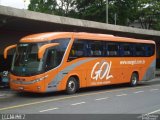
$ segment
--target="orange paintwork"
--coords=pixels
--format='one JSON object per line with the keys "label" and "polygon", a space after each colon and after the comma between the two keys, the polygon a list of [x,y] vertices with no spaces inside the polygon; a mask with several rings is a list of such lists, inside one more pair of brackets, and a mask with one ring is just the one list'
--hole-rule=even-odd
{"label": "orange paintwork", "polygon": [[7,47],[6,47],[4,51],[4,59],[7,59],[7,54],[10,49],[16,48],[17,45],[12,45]]}
{"label": "orange paintwork", "polygon": [[53,32],[49,33],[43,33],[32,35],[27,36],[21,39],[20,42],[43,42],[55,39],[62,38],[71,38],[72,34],[73,33],[65,32],[59,32],[51,33]]}
{"label": "orange paintwork", "polygon": [[[19,43],[26,43],[31,42],[29,43],[42,42],[52,40],[60,38],[71,38],[71,40],[61,64],[57,67],[53,69],[42,74],[37,75],[29,77],[24,77],[16,76],[11,74],[10,76],[11,80],[10,81],[10,85],[13,90],[21,91],[20,87],[24,87],[22,91],[37,92],[48,92],[47,89],[48,84],[52,82],[53,80],[60,79],[56,87],[58,91],[67,89],[66,88],[66,84],[69,77],[74,76],[78,76],[79,80],[80,87],[99,86],[113,84],[126,83],[130,82],[130,80],[131,76],[134,71],[138,72],[139,76],[139,80],[143,79],[145,75],[147,70],[154,60],[155,60],[156,54],[150,57],[105,57],[95,58],[97,57],[91,58],[86,57],[82,58],[79,58],[71,61],[67,61],[73,42],[75,38],[93,40],[115,41],[125,42],[144,43],[148,43],[155,44],[155,41],[136,39],[122,37],[118,37],[111,35],[98,34],[90,33],[86,33],[78,32],[80,33],[66,32],[56,32],[54,33],[44,33],[33,35],[28,36],[21,39]],[[44,76],[48,76],[43,80],[32,84],[27,85],[21,84],[16,84],[12,81],[15,80],[21,79],[25,81],[29,81],[44,77]],[[46,46],[41,46],[44,48],[40,50],[38,54],[41,59],[46,48],[51,47],[46,44]],[[56,78],[56,75],[67,71],[67,74],[63,76],[63,79],[58,78]],[[74,65],[74,64],[78,64],[77,65],[76,67],[68,68],[70,67]],[[106,71],[103,71],[104,67],[102,66],[107,66]],[[99,73],[102,69],[103,73]],[[40,86],[40,90],[36,88]],[[57,43],[52,43],[55,45]],[[84,60],[84,63],[80,63],[83,62]]]}
{"label": "orange paintwork", "polygon": [[26,85],[15,84],[13,81],[13,80],[17,80],[17,78],[21,80],[21,79],[26,81],[27,82],[33,80],[34,80],[41,77],[43,75],[39,75],[28,77],[19,77],[11,74],[10,77],[10,83],[11,89],[17,90],[18,91],[22,91],[18,88],[23,87],[26,91],[35,92],[39,92],[38,90],[37,89],[38,86],[41,86],[41,91],[40,92],[41,92],[44,91],[45,91],[44,81],[41,81],[34,84]]}
{"label": "orange paintwork", "polygon": [[49,43],[51,44],[46,44],[40,47],[38,53],[38,58],[41,59],[43,57],[44,53],[47,48],[52,47],[59,45],[59,43]]}
{"label": "orange paintwork", "polygon": [[86,39],[91,40],[98,40],[111,41],[115,41],[126,42],[130,41],[128,42],[143,43],[154,43],[152,44],[156,43],[153,41],[141,39],[136,39],[123,37],[119,37],[111,35],[101,34],[88,33],[78,32],[77,33],[71,32],[56,32],[52,33],[53,32],[49,33],[43,33],[31,35],[25,37],[20,40],[20,42],[42,42],[51,40],[61,38],[72,38],[70,37],[74,36],[74,38]]}

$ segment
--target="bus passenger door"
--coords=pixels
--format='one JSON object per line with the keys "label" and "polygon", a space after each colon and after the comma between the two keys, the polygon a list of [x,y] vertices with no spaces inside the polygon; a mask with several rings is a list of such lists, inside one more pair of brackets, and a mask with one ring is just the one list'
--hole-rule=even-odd
{"label": "bus passenger door", "polygon": [[46,87],[47,92],[54,91],[55,91],[55,88],[58,82],[57,81],[59,76],[58,75],[58,69],[56,69],[54,68],[58,66],[57,59],[56,55],[57,57],[57,51],[53,48],[49,48],[51,49],[46,50],[45,57],[46,58],[45,61],[45,71],[47,71],[49,72],[46,72],[46,76],[48,76],[48,79],[45,79],[45,83],[44,84]]}

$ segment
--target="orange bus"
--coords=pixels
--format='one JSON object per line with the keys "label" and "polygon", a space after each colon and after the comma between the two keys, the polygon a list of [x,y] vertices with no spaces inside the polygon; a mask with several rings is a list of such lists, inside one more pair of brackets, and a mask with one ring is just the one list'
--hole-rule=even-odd
{"label": "orange bus", "polygon": [[73,94],[80,88],[95,86],[101,86],[115,84],[126,83],[130,83],[131,86],[136,86],[139,81],[146,80],[152,80],[155,76],[156,57],[155,42],[150,40],[143,40],[130,38],[120,37],[110,35],[90,33],[76,32],[52,32],[50,33],[43,33],[31,35],[22,38],[18,44],[7,47],[4,51],[4,58],[7,58],[7,51],[13,48],[16,48],[12,64],[10,78],[10,85],[11,89],[18,91],[22,91],[42,93],[48,92],[65,90],[69,94]]}

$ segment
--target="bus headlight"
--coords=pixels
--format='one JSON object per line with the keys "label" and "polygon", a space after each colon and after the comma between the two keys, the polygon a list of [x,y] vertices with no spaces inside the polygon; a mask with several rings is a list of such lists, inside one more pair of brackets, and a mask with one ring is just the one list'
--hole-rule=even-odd
{"label": "bus headlight", "polygon": [[34,83],[39,82],[47,78],[48,76],[49,75],[43,77],[33,80],[32,83]]}
{"label": "bus headlight", "polygon": [[45,76],[31,81],[26,81],[14,80],[10,79],[10,81],[16,84],[23,84],[24,85],[33,84],[37,82],[39,82],[47,78],[49,76],[47,75]]}

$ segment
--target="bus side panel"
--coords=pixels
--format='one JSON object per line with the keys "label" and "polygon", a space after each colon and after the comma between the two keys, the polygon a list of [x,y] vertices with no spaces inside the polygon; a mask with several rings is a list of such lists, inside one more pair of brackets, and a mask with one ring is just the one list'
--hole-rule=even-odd
{"label": "bus side panel", "polygon": [[140,82],[142,80],[149,80],[154,78],[155,66],[155,60],[154,56],[151,57],[137,57],[127,58],[120,61],[121,67],[123,70],[124,81],[125,79],[126,81],[124,82],[130,82],[130,79],[133,72],[137,72],[139,77]]}
{"label": "bus side panel", "polygon": [[57,85],[57,90],[64,90],[66,89],[66,85],[69,78],[69,77],[73,76],[77,76],[79,79],[80,87],[99,86],[113,84],[125,83],[129,83],[130,81],[131,76],[133,72],[138,72],[139,78],[139,80],[142,80],[154,57],[150,58],[144,57],[134,57],[122,58],[118,57],[116,58],[83,58],[77,59],[67,63],[61,67],[59,68],[58,73],[59,81]]}
{"label": "bus side panel", "polygon": [[67,62],[63,67],[59,68],[59,74],[60,72],[62,77],[63,76],[62,78],[61,76],[60,84],[58,86],[58,90],[64,90],[66,89],[66,85],[69,78],[69,77],[73,76],[78,78],[79,83],[80,87],[86,87],[86,77],[87,65],[89,61],[92,61],[92,57],[91,59],[87,59],[79,58],[81,59],[77,59],[70,62]]}
{"label": "bus side panel", "polygon": [[144,81],[150,80],[155,78],[156,64],[156,57],[154,56],[149,59],[150,61],[150,63],[147,67],[144,72],[144,76],[143,74],[142,79]]}
{"label": "bus side panel", "polygon": [[59,78],[58,69],[53,69],[55,70],[51,70],[47,72],[46,73],[47,78],[45,80],[45,86],[46,90],[44,91],[48,92],[57,91],[57,86],[58,82],[57,79]]}
{"label": "bus side panel", "polygon": [[65,68],[65,70],[60,70],[59,72],[65,73],[66,75],[61,81],[59,87],[58,86],[59,90],[65,89],[67,81],[70,76],[78,76],[80,83],[80,87],[93,86],[97,86],[111,84],[123,83],[124,81],[122,75],[122,71],[118,64],[120,63],[118,62],[117,64],[117,59],[112,60],[112,58],[110,61],[105,58],[94,58],[92,59],[88,58],[86,59],[82,59],[76,60],[72,62],[67,66]]}
{"label": "bus side panel", "polygon": [[[66,90],[67,83],[70,77],[74,77],[78,78],[77,81],[78,83],[78,80],[80,83],[79,82],[80,87],[84,87],[83,83],[84,81],[79,81],[80,78],[82,80],[85,80],[81,78],[82,76],[82,71],[80,70],[70,70],[72,71],[68,72],[68,74],[63,77],[63,80],[62,78],[57,87],[57,90],[61,91],[62,90]],[[65,71],[61,71],[63,75],[64,72]]]}

